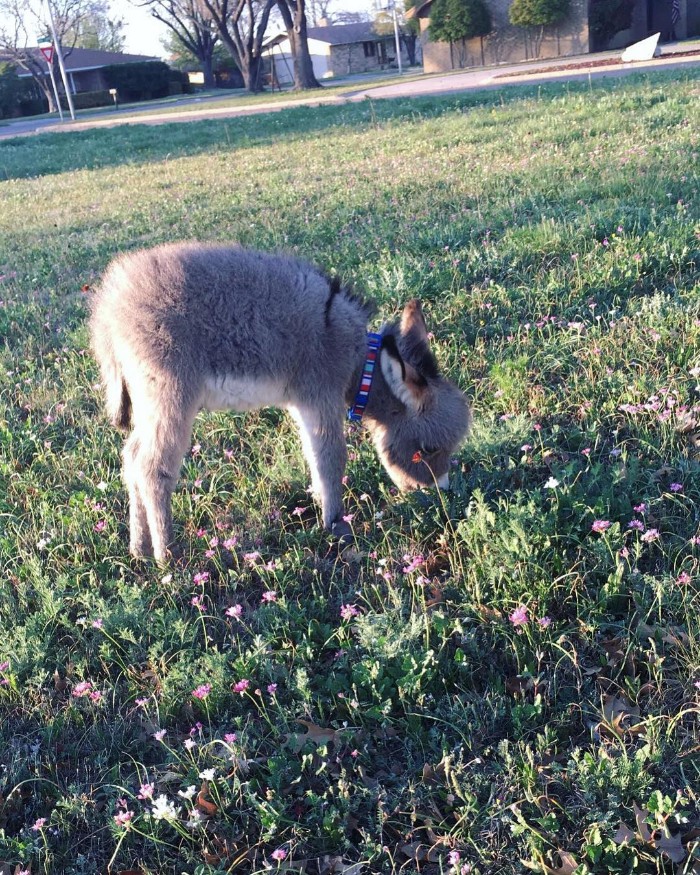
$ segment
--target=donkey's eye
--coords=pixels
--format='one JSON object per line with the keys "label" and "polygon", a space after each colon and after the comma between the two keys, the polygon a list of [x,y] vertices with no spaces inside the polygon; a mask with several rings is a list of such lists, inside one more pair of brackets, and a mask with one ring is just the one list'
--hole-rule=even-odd
{"label": "donkey's eye", "polygon": [[432,447],[421,447],[420,451],[422,455],[426,456],[430,456],[438,452],[438,448]]}

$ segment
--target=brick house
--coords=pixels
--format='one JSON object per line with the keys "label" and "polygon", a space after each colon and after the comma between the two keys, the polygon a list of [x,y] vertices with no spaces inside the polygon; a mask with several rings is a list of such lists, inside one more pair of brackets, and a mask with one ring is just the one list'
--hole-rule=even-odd
{"label": "brick house", "polygon": [[[374,30],[372,22],[340,25],[323,25],[307,29],[308,43],[316,79],[321,79],[375,71],[397,66],[394,34],[379,34]],[[277,83],[288,84],[293,81],[293,63],[289,41],[286,32],[275,36],[265,42],[264,48],[270,64],[274,63],[274,71]],[[408,57],[402,44],[402,63],[408,65]]]}
{"label": "brick house", "polygon": [[[571,0],[571,10],[569,16],[557,26],[535,29],[530,34],[524,29],[510,24],[508,13],[512,0],[486,0],[492,16],[493,31],[483,39],[483,62],[481,40],[477,38],[454,44],[431,41],[429,28],[431,7],[434,0],[419,0],[418,4],[407,13],[407,17],[415,17],[419,21],[425,73],[443,72],[455,69],[518,62],[538,57],[544,59],[583,54],[608,48],[623,47],[661,30],[663,40],[670,32],[671,0],[637,0],[633,15],[632,27],[615,35],[606,46],[594,45],[589,29],[589,0]],[[681,39],[696,34],[700,28],[700,0],[680,0],[680,18],[675,29],[677,37]]]}

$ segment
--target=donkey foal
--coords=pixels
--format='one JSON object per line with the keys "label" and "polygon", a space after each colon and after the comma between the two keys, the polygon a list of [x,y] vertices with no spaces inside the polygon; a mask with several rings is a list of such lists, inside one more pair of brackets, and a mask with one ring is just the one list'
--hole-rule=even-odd
{"label": "donkey foal", "polygon": [[342,481],[345,466],[344,409],[350,404],[349,418],[364,420],[389,475],[401,489],[446,484],[450,456],[466,434],[471,414],[463,393],[438,374],[419,301],[408,302],[399,323],[384,326],[381,336],[367,335],[368,308],[338,283],[309,264],[287,255],[262,253],[229,246],[182,243],[121,255],[110,264],[95,298],[90,323],[92,347],[101,369],[108,413],[115,427],[132,429],[123,449],[123,477],[129,493],[131,554],[166,560],[173,540],[171,498],[184,455],[189,446],[194,418],[200,409],[248,410],[270,405],[287,409],[297,423],[326,528],[343,537],[351,531],[343,520]]}

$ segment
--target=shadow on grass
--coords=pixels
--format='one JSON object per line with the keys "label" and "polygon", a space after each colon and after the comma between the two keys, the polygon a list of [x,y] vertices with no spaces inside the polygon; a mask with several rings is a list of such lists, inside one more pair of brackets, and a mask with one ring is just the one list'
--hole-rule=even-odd
{"label": "shadow on grass", "polygon": [[[233,151],[285,141],[314,138],[335,128],[359,128],[376,126],[393,120],[434,117],[475,107],[512,105],[526,100],[550,101],[587,92],[607,93],[647,80],[655,84],[678,79],[678,73],[642,73],[617,80],[599,80],[591,82],[543,83],[536,85],[519,85],[447,96],[367,100],[358,103],[327,106],[294,107],[252,115],[184,123],[174,118],[172,123],[149,125],[136,120],[127,125],[63,133],[45,133],[35,137],[8,139],[0,143],[0,179],[19,179],[123,165],[145,164],[162,160],[220,151]],[[700,70],[690,69],[683,72],[685,79],[700,79]]]}

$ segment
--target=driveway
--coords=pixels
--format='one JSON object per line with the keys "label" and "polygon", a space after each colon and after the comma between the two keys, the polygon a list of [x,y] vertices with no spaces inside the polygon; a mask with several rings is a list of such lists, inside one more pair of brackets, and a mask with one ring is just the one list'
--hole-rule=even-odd
{"label": "driveway", "polygon": [[[291,107],[339,104],[371,98],[434,96],[537,82],[617,77],[644,70],[661,70],[676,69],[700,64],[700,40],[664,46],[664,55],[651,61],[607,66],[611,59],[619,58],[619,52],[612,52],[464,71],[445,74],[414,77],[394,84],[370,86],[343,95],[318,93],[312,96],[275,103],[265,102],[235,106],[217,106],[218,97],[202,99],[200,105],[175,113],[131,109],[122,115],[111,110],[75,121],[57,122],[55,118],[14,121],[0,129],[0,139],[37,134],[45,131],[64,132],[128,124],[166,124],[283,111]],[[687,51],[699,51],[694,55],[679,54]],[[575,66],[586,64],[585,70]]]}

